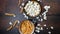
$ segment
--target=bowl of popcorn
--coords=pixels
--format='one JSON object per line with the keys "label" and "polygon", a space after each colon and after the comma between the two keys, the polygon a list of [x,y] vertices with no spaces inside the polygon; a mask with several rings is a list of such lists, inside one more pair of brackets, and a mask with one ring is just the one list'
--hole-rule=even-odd
{"label": "bowl of popcorn", "polygon": [[27,15],[31,17],[35,17],[39,15],[41,11],[41,5],[36,1],[29,1],[25,4],[24,9],[24,11]]}

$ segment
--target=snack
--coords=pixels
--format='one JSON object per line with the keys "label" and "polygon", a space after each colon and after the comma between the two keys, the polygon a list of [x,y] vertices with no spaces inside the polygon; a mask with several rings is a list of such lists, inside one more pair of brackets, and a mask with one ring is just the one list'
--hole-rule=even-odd
{"label": "snack", "polygon": [[27,15],[32,16],[30,17],[34,17],[40,14],[41,10],[41,7],[39,3],[35,1],[28,1],[28,2],[25,6],[24,8]]}
{"label": "snack", "polygon": [[25,21],[22,21],[19,27],[19,32],[22,34],[32,34],[34,30],[34,25],[31,21],[27,20],[23,20]]}

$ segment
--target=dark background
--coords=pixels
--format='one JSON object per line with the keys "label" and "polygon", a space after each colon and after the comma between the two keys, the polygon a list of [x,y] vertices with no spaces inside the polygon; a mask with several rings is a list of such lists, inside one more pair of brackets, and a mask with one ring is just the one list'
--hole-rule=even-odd
{"label": "dark background", "polygon": [[[13,22],[16,20],[17,20],[21,21],[27,19],[25,18],[24,17],[20,12],[20,10],[18,4],[18,0],[0,0],[0,34],[19,34],[19,32],[17,28],[14,28],[10,31],[6,31],[7,27],[10,26],[9,23],[10,21]],[[40,34],[49,34],[46,32],[51,31],[52,33],[53,34],[60,34],[60,0],[42,0],[41,4],[42,2],[42,7],[45,7],[43,6],[48,5],[52,7],[50,8],[48,13],[47,14],[47,19],[49,19],[40,23],[40,24],[44,25],[42,24],[47,24],[47,27],[50,28],[50,26],[53,26],[55,28],[52,30],[50,29],[46,30],[45,28],[44,31],[41,31]],[[14,19],[14,17],[5,16],[4,13],[13,13],[17,15]],[[22,1],[22,0],[21,1],[21,3],[24,2],[28,1],[26,0]]]}

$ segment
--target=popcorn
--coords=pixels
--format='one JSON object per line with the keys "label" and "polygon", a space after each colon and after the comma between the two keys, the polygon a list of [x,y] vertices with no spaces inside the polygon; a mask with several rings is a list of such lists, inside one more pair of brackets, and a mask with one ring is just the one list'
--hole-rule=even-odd
{"label": "popcorn", "polygon": [[51,34],[50,30],[48,33]]}
{"label": "popcorn", "polygon": [[22,6],[24,6],[24,3],[22,3]]}
{"label": "popcorn", "polygon": [[41,30],[43,30],[43,27],[41,27]]}
{"label": "popcorn", "polygon": [[41,31],[38,30],[34,30],[38,33]]}
{"label": "popcorn", "polygon": [[50,28],[53,29],[54,29],[52,25]]}
{"label": "popcorn", "polygon": [[51,6],[44,6],[44,7],[47,11],[50,7]]}
{"label": "popcorn", "polygon": [[27,13],[27,15],[32,16],[30,17],[35,17],[36,16],[40,13],[41,9],[39,4],[35,1],[34,2],[32,1],[28,1],[28,2],[24,8]]}
{"label": "popcorn", "polygon": [[46,24],[43,25],[46,27]]}
{"label": "popcorn", "polygon": [[12,22],[9,22],[10,25],[12,25]]}

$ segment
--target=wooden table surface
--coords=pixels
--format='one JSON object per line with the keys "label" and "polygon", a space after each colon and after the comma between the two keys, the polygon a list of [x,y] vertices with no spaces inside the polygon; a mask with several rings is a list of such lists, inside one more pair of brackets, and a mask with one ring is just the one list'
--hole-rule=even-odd
{"label": "wooden table surface", "polygon": [[[18,4],[18,0],[0,0],[0,33],[3,34],[19,34],[18,29],[14,28],[14,29],[10,31],[6,31],[6,29],[9,25],[10,27],[9,23],[10,21],[13,22],[16,20],[17,20],[21,21],[27,19],[25,18],[24,17],[20,12],[20,10]],[[53,26],[55,28],[52,30],[50,29],[46,30],[45,28],[44,31],[40,32],[40,34],[49,34],[46,32],[51,31],[52,33],[53,34],[59,34],[60,32],[60,0],[40,0],[42,1],[41,4],[42,2],[42,7],[45,7],[43,6],[48,5],[52,7],[50,8],[48,13],[47,14],[47,19],[49,19],[40,23],[40,24],[44,25],[42,24],[47,24],[46,28],[47,27],[50,28],[50,26]],[[4,13],[13,13],[17,15],[14,19],[14,17],[5,16]],[[25,2],[29,0],[23,0],[25,1],[20,0],[22,4],[22,2]]]}

